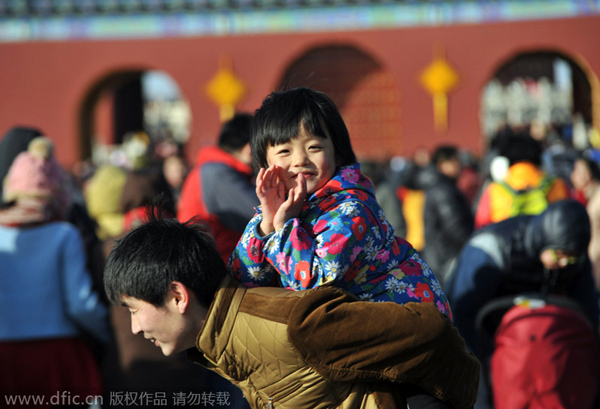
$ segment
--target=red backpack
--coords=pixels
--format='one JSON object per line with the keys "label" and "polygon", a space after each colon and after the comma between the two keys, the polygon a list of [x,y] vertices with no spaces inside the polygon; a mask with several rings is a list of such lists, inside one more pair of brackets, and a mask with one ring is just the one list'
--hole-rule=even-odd
{"label": "red backpack", "polygon": [[481,315],[489,314],[501,307],[505,312],[494,335],[494,348],[490,363],[488,378],[491,387],[495,409],[591,409],[596,402],[600,383],[600,350],[597,336],[592,325],[575,302],[563,297],[552,296],[540,297],[531,297],[521,296],[503,300],[497,300],[485,307]]}

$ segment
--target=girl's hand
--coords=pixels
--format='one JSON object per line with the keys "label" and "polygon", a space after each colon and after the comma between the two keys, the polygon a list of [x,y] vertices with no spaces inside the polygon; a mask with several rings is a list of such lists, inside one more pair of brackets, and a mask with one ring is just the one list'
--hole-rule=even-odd
{"label": "girl's hand", "polygon": [[277,230],[281,229],[287,221],[293,218],[298,217],[301,211],[302,207],[307,195],[307,186],[305,177],[300,173],[297,177],[297,185],[288,192],[288,197],[275,214],[273,220],[273,225],[276,231]]}
{"label": "girl's hand", "polygon": [[272,233],[275,229],[273,221],[275,215],[285,201],[285,187],[280,177],[280,168],[275,165],[273,165],[266,169],[262,167],[257,175],[256,184],[256,193],[261,205],[262,211],[263,219],[259,226],[259,232],[262,236]]}

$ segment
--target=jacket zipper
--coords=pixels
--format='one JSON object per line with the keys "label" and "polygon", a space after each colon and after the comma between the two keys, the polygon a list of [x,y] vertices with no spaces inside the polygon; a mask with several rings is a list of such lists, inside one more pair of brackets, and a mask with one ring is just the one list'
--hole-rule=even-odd
{"label": "jacket zipper", "polygon": [[267,409],[273,409],[273,398],[269,398],[268,401],[267,405]]}

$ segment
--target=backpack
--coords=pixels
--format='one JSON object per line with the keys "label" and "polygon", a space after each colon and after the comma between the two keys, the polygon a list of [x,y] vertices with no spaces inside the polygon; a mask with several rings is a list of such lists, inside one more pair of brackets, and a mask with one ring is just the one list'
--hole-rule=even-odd
{"label": "backpack", "polygon": [[531,187],[521,190],[513,189],[505,180],[497,183],[506,190],[512,196],[512,202],[509,217],[513,217],[519,215],[536,215],[542,213],[548,205],[547,195],[551,188],[555,179],[555,178],[545,175],[537,187]]}
{"label": "backpack", "polygon": [[478,328],[486,317],[502,311],[501,320],[494,334],[494,347],[490,362],[489,371],[484,368],[493,398],[494,409],[541,409],[545,408],[560,409],[589,409],[597,402],[598,386],[600,382],[600,349],[597,337],[590,320],[586,317],[577,303],[565,297],[553,296],[511,296],[488,303],[481,311],[478,317]]}

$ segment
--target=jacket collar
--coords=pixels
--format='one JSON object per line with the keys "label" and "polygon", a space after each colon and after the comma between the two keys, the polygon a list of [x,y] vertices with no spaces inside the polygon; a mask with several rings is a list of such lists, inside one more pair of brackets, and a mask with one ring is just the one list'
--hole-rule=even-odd
{"label": "jacket collar", "polygon": [[364,191],[374,197],[374,186],[372,182],[361,173],[359,162],[352,165],[339,168],[331,180],[330,180],[320,189],[313,193],[309,200],[316,198],[321,198],[343,191],[351,189]]}
{"label": "jacket collar", "polygon": [[225,349],[241,303],[247,290],[247,288],[238,283],[233,277],[228,274],[221,284],[209,309],[205,322],[196,339],[196,348],[189,349],[187,352],[188,359],[208,367],[214,367],[221,356]]}

